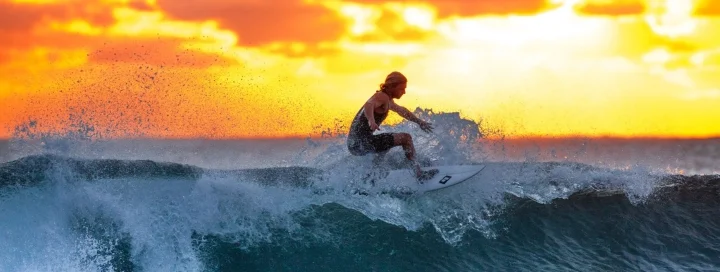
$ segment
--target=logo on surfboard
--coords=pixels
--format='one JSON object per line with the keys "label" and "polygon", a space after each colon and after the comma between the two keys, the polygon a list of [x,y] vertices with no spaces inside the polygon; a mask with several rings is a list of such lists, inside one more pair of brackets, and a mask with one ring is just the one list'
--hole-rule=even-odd
{"label": "logo on surfboard", "polygon": [[447,180],[448,181],[453,177],[449,176],[445,176],[438,182],[441,184],[446,184]]}

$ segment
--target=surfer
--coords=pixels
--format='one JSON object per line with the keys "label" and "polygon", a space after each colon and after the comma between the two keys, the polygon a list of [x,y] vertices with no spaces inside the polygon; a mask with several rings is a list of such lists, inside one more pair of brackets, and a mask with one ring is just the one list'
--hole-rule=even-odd
{"label": "surfer", "polygon": [[407,120],[417,123],[424,132],[431,133],[433,129],[432,124],[420,119],[407,109],[395,103],[393,99],[399,99],[405,94],[405,90],[407,86],[407,78],[399,72],[395,71],[387,75],[384,83],[380,84],[380,89],[375,92],[360,109],[352,122],[348,136],[347,143],[348,149],[352,155],[360,156],[372,153],[383,155],[392,148],[396,146],[401,146],[404,150],[406,158],[410,161],[414,169],[417,179],[421,181],[432,178],[438,171],[435,169],[427,171],[423,171],[416,159],[416,154],[411,135],[407,133],[381,133],[374,136],[373,131],[380,130],[379,126],[387,117],[390,110],[394,111]]}

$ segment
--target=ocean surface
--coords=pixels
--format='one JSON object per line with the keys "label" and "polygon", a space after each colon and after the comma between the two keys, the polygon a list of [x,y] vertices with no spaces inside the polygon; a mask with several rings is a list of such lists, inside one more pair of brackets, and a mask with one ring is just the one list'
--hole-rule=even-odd
{"label": "ocean surface", "polygon": [[[409,123],[383,127],[384,131],[406,131],[414,136],[422,165],[487,164],[480,174],[458,185],[438,191],[415,195],[357,194],[358,190],[373,186],[362,179],[368,171],[378,171],[372,156],[354,157],[347,152],[342,134],[317,139],[261,140],[91,140],[73,136],[24,137],[0,142],[0,271],[720,271],[720,139],[694,140],[609,139],[517,140],[487,140],[475,124],[452,115],[429,116],[436,125],[435,134],[425,134]],[[381,159],[381,169],[407,169],[399,147]]]}

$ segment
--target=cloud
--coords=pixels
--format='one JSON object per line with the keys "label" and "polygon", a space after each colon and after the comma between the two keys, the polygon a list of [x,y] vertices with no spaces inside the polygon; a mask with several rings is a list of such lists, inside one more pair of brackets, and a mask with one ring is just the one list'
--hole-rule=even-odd
{"label": "cloud", "polygon": [[41,9],[30,6],[18,5],[4,2],[0,2],[0,29],[4,32],[10,31],[11,32],[16,32],[29,31],[35,24],[41,20],[44,12],[46,12]]}
{"label": "cloud", "polygon": [[103,4],[88,4],[75,1],[63,4],[49,4],[41,5],[0,2],[0,30],[5,31],[18,31],[22,32],[31,30],[35,26],[45,20],[54,20],[63,21],[75,18],[80,18],[93,24],[99,26],[110,26],[114,21],[111,7]]}
{"label": "cloud", "polygon": [[695,15],[704,16],[715,16],[720,15],[720,1],[714,0],[705,0],[703,1],[699,1],[699,3],[697,3],[694,11]]}
{"label": "cloud", "polygon": [[408,41],[420,41],[424,40],[434,33],[429,29],[425,29],[409,23],[402,16],[401,11],[385,9],[382,8],[377,19],[373,21],[374,26],[375,26],[373,30],[356,36],[354,39],[360,42],[387,41],[397,41],[401,42]]}
{"label": "cloud", "polygon": [[[478,1],[456,0],[418,0],[414,1],[400,1],[401,3],[410,4],[428,4],[433,6],[437,9],[439,17],[460,16],[493,15],[528,14],[535,14],[546,10],[553,6],[546,0],[486,0]],[[350,2],[366,4],[383,4],[389,2],[378,0],[355,0]]]}
{"label": "cloud", "polygon": [[0,43],[0,51],[12,49],[27,49],[35,46],[59,48],[73,48],[94,46],[103,42],[96,37],[95,37],[72,33],[55,32],[53,33],[25,33],[11,32],[3,35],[3,38],[8,39],[9,42]]}
{"label": "cloud", "polygon": [[49,25],[54,22],[64,22],[72,20],[80,20],[88,24],[101,27],[108,26],[114,23],[110,6],[97,4],[84,5],[78,2],[72,2],[64,4],[47,4],[43,5],[29,4],[17,4],[5,2],[0,2],[0,31],[3,41],[0,45],[0,49],[5,56],[0,58],[0,63],[10,60],[7,50],[25,49],[35,46],[48,46],[58,48],[85,46],[93,44],[93,38],[78,34],[52,30]]}
{"label": "cloud", "polygon": [[[153,8],[142,2],[135,1],[120,5],[90,4],[87,10],[82,9],[79,2],[74,2],[64,5],[35,5],[0,3],[0,21],[9,20],[8,24],[0,25],[0,29],[6,42],[0,43],[0,64],[20,58],[13,57],[13,52],[31,51],[38,48],[54,51],[69,49],[78,49],[88,51],[88,60],[95,63],[144,62],[153,65],[165,65],[201,67],[236,64],[238,60],[218,54],[203,52],[200,47],[215,38],[212,26],[203,26],[194,23],[182,24],[162,22],[161,15],[156,21],[148,20],[154,14],[150,12]],[[133,33],[139,23],[145,23],[140,29],[150,33]],[[125,11],[125,16],[115,17],[114,8]],[[180,33],[177,37],[172,35]]]}
{"label": "cloud", "polygon": [[416,28],[406,26],[394,29],[388,30],[381,30],[363,34],[358,36],[354,40],[361,42],[384,41],[421,41],[432,34],[430,32],[421,30]]}
{"label": "cloud", "polygon": [[666,39],[662,39],[662,44],[672,52],[683,53],[691,53],[697,51],[699,48],[695,45],[687,41],[670,39],[664,38]]}
{"label": "cloud", "polygon": [[696,101],[697,100],[715,100],[720,99],[720,89],[710,89],[708,90],[698,90],[688,91],[679,96],[681,97],[680,98],[684,100]]}
{"label": "cloud", "polygon": [[153,9],[153,7],[149,5],[146,1],[130,1],[132,2],[128,3],[128,7],[129,7],[135,10],[144,11],[152,11]]}
{"label": "cloud", "polygon": [[546,0],[499,0],[477,1],[467,1],[463,0],[451,1],[445,1],[439,0],[430,2],[438,8],[439,16],[444,17],[449,15],[468,16],[488,14],[504,15],[513,14],[535,14],[546,10],[552,6]]}
{"label": "cloud", "polygon": [[697,54],[697,62],[700,63],[705,66],[709,66],[720,67],[720,49],[715,49],[717,50],[711,51],[701,52]]}
{"label": "cloud", "polygon": [[334,40],[341,36],[346,27],[346,21],[330,10],[320,6],[309,5],[296,0],[254,1],[246,0],[240,1],[220,0],[192,1],[158,0],[158,6],[173,18],[192,21],[209,20],[217,20],[222,28],[234,31],[239,36],[239,45],[260,45],[275,42],[296,42],[314,43]]}
{"label": "cloud", "polygon": [[642,14],[646,8],[642,0],[629,0],[608,2],[608,1],[596,1],[586,1],[575,7],[577,11],[583,14],[590,15],[620,16],[625,15],[633,15]]}

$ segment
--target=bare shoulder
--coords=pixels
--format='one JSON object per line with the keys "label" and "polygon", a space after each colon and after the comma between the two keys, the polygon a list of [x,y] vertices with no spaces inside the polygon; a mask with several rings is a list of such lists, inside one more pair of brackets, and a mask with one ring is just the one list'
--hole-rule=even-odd
{"label": "bare shoulder", "polygon": [[369,100],[377,104],[382,104],[391,103],[392,105],[392,101],[389,97],[389,96],[384,93],[380,92],[376,92]]}

